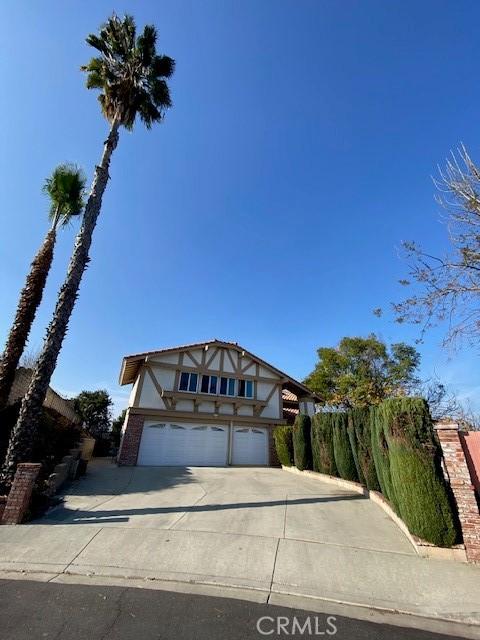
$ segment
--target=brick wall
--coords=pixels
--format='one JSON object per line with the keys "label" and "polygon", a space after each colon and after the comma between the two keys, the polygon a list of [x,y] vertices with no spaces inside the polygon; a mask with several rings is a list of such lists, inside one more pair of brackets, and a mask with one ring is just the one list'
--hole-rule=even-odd
{"label": "brick wall", "polygon": [[5,505],[2,517],[2,524],[21,524],[29,507],[31,496],[35,481],[42,465],[38,463],[20,463],[17,467],[13,483]]}
{"label": "brick wall", "polygon": [[117,460],[119,465],[134,466],[137,461],[138,452],[143,429],[144,417],[141,415],[130,414],[128,410],[126,417],[126,422],[121,441]]}
{"label": "brick wall", "polygon": [[442,449],[447,475],[457,506],[465,547],[467,558],[470,562],[480,562],[480,514],[479,509],[462,445],[457,424],[452,422],[439,422],[435,427]]}

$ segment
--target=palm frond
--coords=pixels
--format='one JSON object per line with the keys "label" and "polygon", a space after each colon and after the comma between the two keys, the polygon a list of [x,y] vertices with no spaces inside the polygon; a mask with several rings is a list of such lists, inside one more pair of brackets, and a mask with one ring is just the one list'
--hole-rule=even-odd
{"label": "palm frond", "polygon": [[156,54],[157,31],[153,25],[146,25],[141,34],[137,38],[135,22],[132,16],[126,15],[121,19],[114,13],[101,28],[98,35],[92,34],[87,37],[86,42],[100,53],[80,69],[87,74],[86,85],[88,89],[100,89],[99,101],[104,115],[111,123],[115,117],[128,129],[133,129],[137,116],[142,120],[147,128],[162,120],[166,111],[172,104],[166,79],[173,75],[175,63],[173,59],[165,55]]}
{"label": "palm frond", "polygon": [[43,187],[43,191],[50,199],[50,209],[49,218],[55,226],[59,224],[64,225],[68,223],[72,217],[78,215],[82,212],[84,205],[84,201],[86,178],[82,170],[76,165],[69,163],[64,163],[56,167],[50,176],[46,179]]}

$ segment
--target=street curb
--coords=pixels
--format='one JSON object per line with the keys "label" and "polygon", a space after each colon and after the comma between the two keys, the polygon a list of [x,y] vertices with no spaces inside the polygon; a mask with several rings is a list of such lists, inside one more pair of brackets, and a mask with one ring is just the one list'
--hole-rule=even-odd
{"label": "street curb", "polygon": [[282,466],[282,470],[292,473],[312,478],[364,496],[369,499],[381,508],[397,526],[408,539],[419,556],[432,559],[453,561],[467,564],[465,549],[464,544],[456,545],[451,548],[441,548],[425,541],[410,533],[405,523],[394,511],[382,494],[376,491],[369,490],[359,483],[342,479],[337,477],[309,470],[302,471],[294,467]]}
{"label": "street curb", "polygon": [[154,579],[146,577],[123,577],[112,575],[88,575],[72,572],[60,572],[13,570],[0,570],[0,580],[29,580],[60,584],[76,584],[90,586],[96,585],[126,587],[154,590],[160,590],[197,595],[238,599],[252,602],[339,616],[366,621],[377,624],[391,625],[406,628],[411,628],[475,640],[480,640],[480,625],[440,617],[436,617],[404,611],[297,593],[289,593],[251,587],[240,587],[236,585],[202,582],[184,582],[177,580]]}

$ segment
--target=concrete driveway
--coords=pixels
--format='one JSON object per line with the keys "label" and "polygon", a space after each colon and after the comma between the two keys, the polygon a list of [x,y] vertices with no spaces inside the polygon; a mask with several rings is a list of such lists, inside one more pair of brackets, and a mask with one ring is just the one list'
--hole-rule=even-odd
{"label": "concrete driveway", "polygon": [[50,572],[51,580],[63,580],[66,574],[169,581],[219,586],[245,590],[260,601],[284,604],[282,598],[300,596],[463,621],[480,622],[480,573],[477,568],[446,561],[430,561],[419,557],[405,536],[380,508],[367,499],[313,479],[270,468],[118,468],[110,463],[98,461],[89,467],[88,476],[72,485],[62,504],[36,523],[19,527],[0,527],[0,569]]}
{"label": "concrete driveway", "polygon": [[100,461],[93,465],[88,476],[74,485],[64,499],[64,505],[53,510],[39,522],[47,524],[78,524],[133,529],[153,529],[253,536],[264,538],[310,541],[347,546],[353,548],[416,554],[410,542],[381,509],[363,497],[302,476],[294,476],[279,469],[267,468],[140,467],[118,467],[108,462]]}

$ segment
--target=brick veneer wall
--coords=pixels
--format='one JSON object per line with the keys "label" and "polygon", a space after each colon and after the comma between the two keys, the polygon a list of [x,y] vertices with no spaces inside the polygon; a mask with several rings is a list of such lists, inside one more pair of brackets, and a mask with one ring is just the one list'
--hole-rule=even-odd
{"label": "brick veneer wall", "polygon": [[479,509],[458,430],[458,424],[451,422],[439,422],[435,427],[441,446],[448,478],[457,506],[465,547],[467,559],[471,562],[480,562],[480,516]]}
{"label": "brick veneer wall", "polygon": [[41,463],[20,463],[17,467],[13,483],[6,502],[2,517],[2,524],[21,524],[28,509],[35,481],[41,468]]}
{"label": "brick veneer wall", "polygon": [[144,424],[144,417],[141,415],[130,414],[128,411],[126,418],[126,423],[119,450],[117,461],[119,465],[133,466],[137,463],[138,452]]}
{"label": "brick veneer wall", "polygon": [[277,454],[273,436],[274,427],[268,427],[268,438],[269,460],[269,466],[280,467],[281,465]]}

